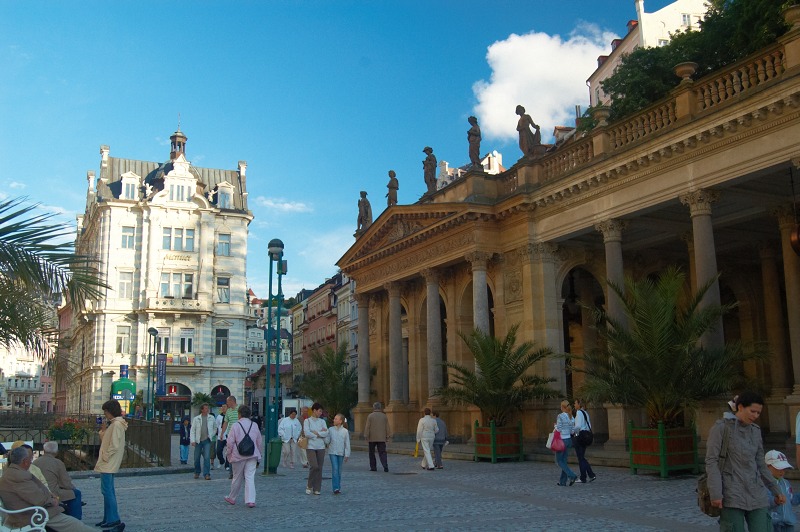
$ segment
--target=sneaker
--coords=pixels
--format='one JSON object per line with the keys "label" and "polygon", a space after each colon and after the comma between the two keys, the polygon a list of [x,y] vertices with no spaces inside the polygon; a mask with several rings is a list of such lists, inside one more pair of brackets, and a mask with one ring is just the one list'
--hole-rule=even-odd
{"label": "sneaker", "polygon": [[321,492],[317,491],[314,491],[313,494],[317,496],[321,495]]}
{"label": "sneaker", "polygon": [[334,490],[333,492],[335,495],[339,495],[341,493],[340,490],[336,489],[338,490]]}
{"label": "sneaker", "polygon": [[570,479],[568,485],[570,486],[574,485],[577,479],[577,477],[574,477]]}
{"label": "sneaker", "polygon": [[255,507],[255,503],[246,503],[246,506],[249,508],[253,508]]}
{"label": "sneaker", "polygon": [[384,472],[389,472],[389,471],[388,467],[385,467],[384,470]]}
{"label": "sneaker", "polygon": [[589,482],[593,482],[595,481],[597,477],[595,476],[593,476],[589,478]]}
{"label": "sneaker", "polygon": [[117,524],[115,525],[110,525],[110,527],[104,532],[123,532],[125,528],[125,523],[123,522],[117,522]]}
{"label": "sneaker", "polygon": [[235,505],[235,501],[232,499],[228,497],[224,497],[225,502],[226,502],[231,505]]}
{"label": "sneaker", "polygon": [[210,475],[205,475],[205,480],[211,480],[211,479]]}
{"label": "sneaker", "polygon": [[194,479],[199,479],[200,475],[198,474],[194,474]]}
{"label": "sneaker", "polygon": [[310,488],[306,488],[305,491],[305,492],[307,495],[311,495],[312,494],[312,490]]}
{"label": "sneaker", "polygon": [[580,480],[580,479],[576,482],[579,484],[586,484],[587,482],[587,480]]}

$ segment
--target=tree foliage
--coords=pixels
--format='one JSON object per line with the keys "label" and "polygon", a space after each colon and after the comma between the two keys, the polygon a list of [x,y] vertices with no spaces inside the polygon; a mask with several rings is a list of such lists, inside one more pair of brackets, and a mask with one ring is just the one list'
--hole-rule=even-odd
{"label": "tree foliage", "polygon": [[74,235],[73,229],[66,225],[52,222],[53,214],[34,214],[39,205],[24,205],[20,198],[0,202],[0,345],[7,347],[17,344],[43,359],[53,354],[52,337],[48,336],[48,330],[54,327],[54,297],[64,293],[73,305],[81,307],[86,299],[101,296],[100,288],[105,287],[98,277],[93,259],[75,254],[73,246],[69,241]]}
{"label": "tree foliage", "polygon": [[531,370],[535,364],[553,355],[549,348],[534,349],[533,342],[525,342],[515,347],[516,335],[519,325],[514,325],[503,340],[475,329],[469,336],[459,333],[473,355],[477,369],[453,362],[446,362],[442,365],[449,371],[450,384],[446,387],[439,389],[436,394],[448,404],[472,404],[480,409],[485,421],[492,420],[499,426],[503,426],[509,419],[510,414],[516,410],[521,410],[525,403],[533,399],[557,396],[558,392],[546,385],[555,380],[534,374]]}
{"label": "tree foliage", "polygon": [[302,380],[298,382],[298,389],[304,395],[323,405],[331,417],[337,413],[341,413],[348,417],[350,416],[350,411],[358,402],[358,391],[357,368],[348,366],[347,342],[341,342],[336,350],[328,346],[322,353],[315,349],[310,356],[313,369],[305,374]]}
{"label": "tree foliage", "polygon": [[633,114],[665,96],[679,81],[673,71],[675,64],[688,61],[696,62],[699,67],[694,77],[701,77],[726,65],[734,62],[772,43],[788,29],[781,13],[786,0],[711,0],[705,17],[700,23],[700,30],[675,33],[667,46],[652,48],[639,48],[624,56],[614,73],[601,83],[603,90],[611,99],[611,119],[615,120]]}
{"label": "tree foliage", "polygon": [[723,315],[736,305],[699,305],[716,278],[706,284],[693,296],[686,295],[685,274],[675,267],[670,267],[663,272],[657,281],[646,279],[638,281],[626,279],[624,288],[609,282],[609,286],[622,301],[626,319],[619,323],[600,309],[593,309],[602,346],[587,355],[574,357],[586,361],[582,370],[587,376],[581,393],[590,401],[617,403],[644,408],[653,427],[661,420],[668,426],[676,425],[684,409],[696,407],[700,401],[731,391],[743,383],[743,361],[764,355],[756,350],[746,354],[741,342],[730,342],[719,348],[706,348],[699,343],[702,336],[713,328]]}

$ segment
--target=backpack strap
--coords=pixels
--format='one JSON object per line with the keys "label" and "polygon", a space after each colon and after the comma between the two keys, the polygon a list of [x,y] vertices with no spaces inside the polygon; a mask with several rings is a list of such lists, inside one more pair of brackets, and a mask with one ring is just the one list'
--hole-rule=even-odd
{"label": "backpack strap", "polygon": [[585,421],[590,431],[592,430],[589,418],[585,410],[584,409],[580,409],[580,411],[583,415]]}

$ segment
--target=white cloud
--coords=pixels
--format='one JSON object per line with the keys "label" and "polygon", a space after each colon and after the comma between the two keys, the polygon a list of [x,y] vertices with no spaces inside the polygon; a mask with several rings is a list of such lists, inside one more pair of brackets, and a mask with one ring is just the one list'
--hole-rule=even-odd
{"label": "white cloud", "polygon": [[262,196],[257,196],[256,201],[257,205],[270,209],[274,209],[283,212],[312,212],[312,206],[302,202],[289,201],[282,198],[269,198]]}
{"label": "white cloud", "polygon": [[611,40],[618,37],[591,24],[580,24],[565,41],[558,35],[534,32],[523,35],[512,34],[505,40],[496,42],[488,48],[487,61],[492,70],[490,81],[480,80],[472,86],[478,101],[474,112],[479,118],[484,137],[511,140],[517,138],[515,107],[519,104],[523,105],[527,112],[542,129],[543,140],[550,138],[553,128],[558,125],[574,125],[575,105],[581,105],[583,110],[588,104],[588,91],[586,80],[596,68],[598,56],[608,53]]}
{"label": "white cloud", "polygon": [[27,185],[24,183],[13,181],[8,184],[10,189],[22,189],[26,188]]}

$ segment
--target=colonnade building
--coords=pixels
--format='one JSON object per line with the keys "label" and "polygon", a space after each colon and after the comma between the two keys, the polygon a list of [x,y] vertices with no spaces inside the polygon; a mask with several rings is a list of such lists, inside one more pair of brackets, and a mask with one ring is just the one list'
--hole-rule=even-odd
{"label": "colonnade building", "polygon": [[[472,357],[457,333],[479,328],[501,337],[515,324],[519,324],[518,341],[529,340],[558,352],[582,353],[597,343],[588,314],[575,302],[603,305],[612,316],[620,316],[621,303],[609,294],[606,279],[621,285],[626,275],[641,279],[675,263],[689,273],[692,290],[721,273],[711,290],[711,300],[739,303],[709,343],[737,340],[767,342],[771,353],[769,361],[749,364],[744,371],[766,383],[770,390],[764,424],[772,433],[788,435],[800,403],[800,258],[790,244],[797,227],[790,169],[800,162],[800,28],[795,27],[771,47],[704,78],[678,80],[669,96],[637,114],[610,125],[601,114],[598,127],[537,158],[523,158],[497,176],[474,170],[412,205],[392,205],[364,231],[337,264],[355,282],[358,307],[359,406],[355,409],[355,429],[360,432],[373,401],[384,401],[395,434],[413,434],[423,406],[438,406],[452,434],[470,437],[479,412],[474,408],[441,405],[434,392],[448,381],[441,362],[472,363]],[[640,415],[616,405],[593,405],[592,418],[595,432],[609,434],[609,445],[623,444],[625,421]],[[526,438],[544,438],[559,411],[556,400],[529,405],[521,415]],[[551,358],[535,369],[551,379],[564,397],[571,397],[582,381],[563,358]],[[722,401],[699,413],[698,433],[704,438],[710,423],[722,413]],[[800,177],[793,186],[800,193]],[[377,371],[370,384],[370,368]]]}
{"label": "colonnade building", "polygon": [[168,161],[163,163],[111,157],[108,146],[101,146],[100,176],[89,171],[85,214],[78,216],[77,252],[95,258],[100,272],[108,287],[99,299],[87,302],[85,308],[75,308],[67,335],[72,376],[67,389],[67,412],[100,412],[102,403],[110,398],[111,382],[119,377],[120,365],[129,365],[129,376],[146,395],[150,353],[166,353],[166,386],[154,405],[157,417],[168,413],[175,418],[189,413],[189,402],[195,391],[217,396],[233,394],[241,398],[247,373],[245,361],[246,331],[249,315],[246,281],[246,265],[248,226],[253,217],[247,206],[246,163],[240,160],[235,171],[194,167],[185,157],[186,137],[179,129],[171,137],[171,150]]}

